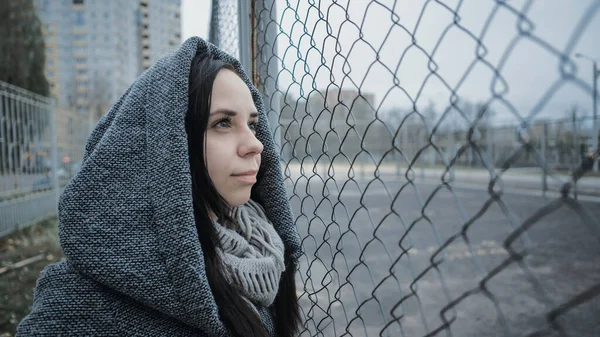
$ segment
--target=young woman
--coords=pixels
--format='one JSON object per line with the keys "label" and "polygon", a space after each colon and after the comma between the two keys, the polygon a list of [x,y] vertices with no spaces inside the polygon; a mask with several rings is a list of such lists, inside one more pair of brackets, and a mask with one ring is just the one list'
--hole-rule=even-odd
{"label": "young woman", "polygon": [[36,287],[31,313],[19,325],[17,335],[90,336],[295,336],[299,330],[300,314],[295,285],[296,261],[302,252],[285,193],[279,163],[260,96],[242,70],[239,62],[199,38],[190,38],[176,51],[142,74],[98,124],[88,141],[81,169],[65,189],[59,204],[59,233],[66,260],[49,266],[42,273]]}

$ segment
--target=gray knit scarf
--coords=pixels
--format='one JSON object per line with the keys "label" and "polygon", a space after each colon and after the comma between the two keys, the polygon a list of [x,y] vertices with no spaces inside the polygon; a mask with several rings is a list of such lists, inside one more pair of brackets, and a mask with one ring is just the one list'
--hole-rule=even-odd
{"label": "gray knit scarf", "polygon": [[225,227],[215,221],[221,247],[218,251],[225,266],[225,276],[228,282],[242,293],[244,297],[252,302],[268,307],[273,303],[278,291],[279,281],[282,273],[285,269],[284,260],[284,247],[283,242],[266,216],[260,204],[251,200],[249,202],[234,209],[234,218],[237,222],[235,229]]}

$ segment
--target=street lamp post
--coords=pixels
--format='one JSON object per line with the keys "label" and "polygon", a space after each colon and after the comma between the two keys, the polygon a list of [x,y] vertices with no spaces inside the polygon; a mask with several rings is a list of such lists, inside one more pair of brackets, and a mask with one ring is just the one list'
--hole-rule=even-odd
{"label": "street lamp post", "polygon": [[593,87],[593,124],[592,147],[594,152],[594,156],[593,171],[598,173],[598,134],[597,111],[598,87],[597,82],[600,75],[600,71],[598,68],[597,61],[594,59],[580,53],[576,53],[574,57],[586,59],[593,63],[593,71],[592,75]]}

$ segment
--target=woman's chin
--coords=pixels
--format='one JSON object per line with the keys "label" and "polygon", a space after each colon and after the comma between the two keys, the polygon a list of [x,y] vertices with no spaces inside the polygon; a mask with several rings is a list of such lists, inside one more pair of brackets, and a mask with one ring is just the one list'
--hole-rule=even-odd
{"label": "woman's chin", "polygon": [[250,199],[250,189],[247,190],[249,191],[241,191],[235,195],[228,198],[227,199],[228,204],[232,207],[236,207],[247,203]]}

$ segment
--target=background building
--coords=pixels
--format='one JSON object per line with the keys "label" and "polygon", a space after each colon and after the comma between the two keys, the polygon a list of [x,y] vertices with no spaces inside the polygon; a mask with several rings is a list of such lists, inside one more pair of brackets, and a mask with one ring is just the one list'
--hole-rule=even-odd
{"label": "background building", "polygon": [[43,30],[46,42],[46,71],[52,95],[56,97],[59,105],[74,109],[80,116],[89,118],[91,125],[95,123],[133,82],[141,72],[180,44],[181,37],[180,18],[180,0],[54,0],[36,0],[36,7],[43,26]]}
{"label": "background building", "polygon": [[46,48],[46,63],[45,67],[50,89],[50,94],[56,98],[56,114],[59,154],[66,163],[79,160],[82,155],[80,145],[75,152],[73,142],[84,145],[91,130],[97,122],[110,108],[143,71],[181,43],[180,8],[182,0],[35,0],[35,7],[41,22]]}
{"label": "background building", "polygon": [[145,70],[171,50],[178,46],[181,42],[181,16],[180,14],[181,0],[139,0],[139,9],[141,17],[140,31],[141,53],[141,69]]}

